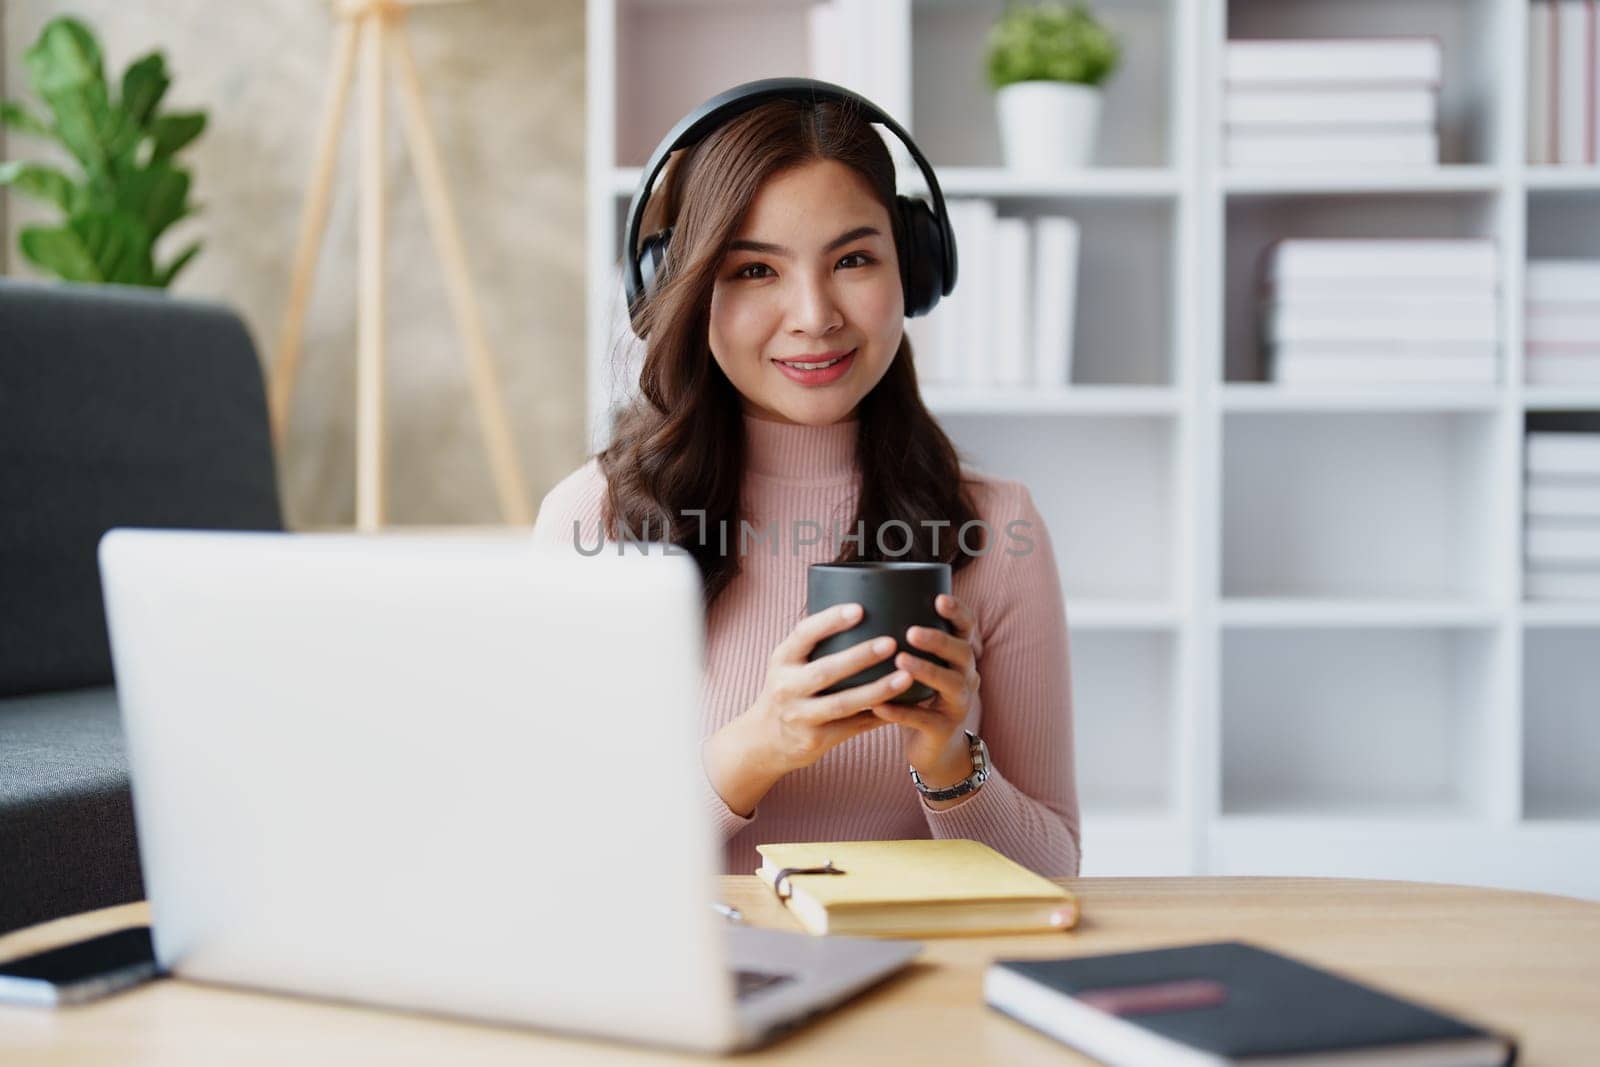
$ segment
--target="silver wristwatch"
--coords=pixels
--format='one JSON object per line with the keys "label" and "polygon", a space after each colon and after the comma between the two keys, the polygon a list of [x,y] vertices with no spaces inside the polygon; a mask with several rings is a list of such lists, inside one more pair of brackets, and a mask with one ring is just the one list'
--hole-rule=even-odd
{"label": "silver wristwatch", "polygon": [[914,767],[910,768],[910,774],[915,788],[927,800],[942,801],[955,799],[977,791],[988,779],[990,774],[990,765],[987,747],[984,741],[968,729],[966,733],[974,772],[966,778],[946,788],[934,789],[925,784]]}

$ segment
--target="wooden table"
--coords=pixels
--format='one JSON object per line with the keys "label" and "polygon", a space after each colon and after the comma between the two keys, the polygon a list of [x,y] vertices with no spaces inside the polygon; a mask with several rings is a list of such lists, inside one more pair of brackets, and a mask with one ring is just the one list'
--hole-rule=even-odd
{"label": "wooden table", "polygon": [[[993,958],[1088,954],[1220,939],[1244,939],[1305,958],[1517,1035],[1530,1066],[1600,1064],[1600,903],[1546,895],[1438,885],[1329,879],[1176,878],[1168,879],[1085,879],[1063,882],[1079,894],[1085,915],[1077,931],[1044,936],[932,940],[910,970],[755,1056],[762,1060],[810,1065],[921,1061],[954,1064],[1089,1063],[1071,1051],[982,1006],[982,969]],[[0,1007],[0,1063],[156,1065],[360,1063],[411,1064],[684,1063],[693,1057],[468,1023],[165,980],[92,1005],[58,1011]],[[0,936],[0,959],[146,919],[143,905],[128,905]],[[725,877],[723,895],[757,925],[799,929],[756,878]]]}

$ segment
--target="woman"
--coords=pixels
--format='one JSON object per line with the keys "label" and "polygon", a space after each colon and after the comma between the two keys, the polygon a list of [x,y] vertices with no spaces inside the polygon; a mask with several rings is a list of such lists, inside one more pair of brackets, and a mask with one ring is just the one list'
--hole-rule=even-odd
{"label": "woman", "polygon": [[[1046,875],[1076,875],[1079,864],[1079,818],[1074,777],[1067,632],[1057,570],[1046,529],[1026,486],[962,469],[956,450],[921,402],[907,339],[893,162],[876,131],[849,102],[773,100],[738,115],[673,156],[647,208],[648,232],[674,226],[661,277],[637,321],[646,343],[637,401],[617,417],[610,446],[554,487],[542,502],[534,536],[541,541],[593,551],[601,539],[670,541],[695,557],[705,579],[707,656],[703,734],[704,800],[723,837],[727,872],[747,873],[759,864],[757,842],[973,837]],[[868,641],[808,663],[814,645],[860,620],[838,608],[804,617],[807,565],[853,559],[939,560],[951,564],[953,593],[934,605],[954,633],[913,628],[903,642],[945,660],[949,668]],[[938,790],[971,779],[976,749],[969,730],[987,744],[991,775],[974,791],[953,800],[929,800],[907,771],[914,768],[926,789]],[[817,692],[893,655],[897,670],[880,681],[825,697]],[[916,707],[886,703],[916,680],[936,693]],[[955,536],[965,526],[987,536]],[[895,534],[874,535],[893,519]]]}

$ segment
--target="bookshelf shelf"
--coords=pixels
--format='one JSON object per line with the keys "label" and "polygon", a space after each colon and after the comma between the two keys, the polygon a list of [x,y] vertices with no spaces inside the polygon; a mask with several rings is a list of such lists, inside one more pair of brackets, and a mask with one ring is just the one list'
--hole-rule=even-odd
{"label": "bookshelf shelf", "polygon": [[1600,387],[1581,388],[1571,387],[1548,387],[1530,386],[1525,388],[1522,395],[1524,408],[1530,412],[1551,411],[1600,411]]}
{"label": "bookshelf shelf", "polygon": [[1525,170],[1523,180],[1528,189],[1534,191],[1559,191],[1563,190],[1600,192],[1600,167],[1576,166],[1530,165]]}
{"label": "bookshelf shelf", "polygon": [[1249,413],[1256,412],[1418,412],[1439,411],[1488,412],[1498,410],[1503,402],[1500,391],[1492,388],[1427,386],[1383,387],[1301,388],[1263,383],[1231,383],[1223,387],[1220,407],[1227,412]]}
{"label": "bookshelf shelf", "polygon": [[1177,640],[1170,632],[1074,633],[1072,639],[1074,705],[1083,709],[1075,720],[1075,744],[1079,752],[1096,752],[1096,758],[1076,760],[1081,807],[1086,808],[1149,813],[1175,811],[1174,770],[1176,763],[1174,708]]}
{"label": "bookshelf shelf", "polygon": [[1227,416],[1223,437],[1221,504],[1223,528],[1221,587],[1224,597],[1399,598],[1453,599],[1491,597],[1496,553],[1491,524],[1497,493],[1497,415],[1477,412],[1340,413],[1318,414],[1251,413]]}
{"label": "bookshelf shelf", "polygon": [[1462,600],[1348,600],[1269,598],[1226,598],[1218,606],[1218,621],[1225,627],[1242,629],[1339,627],[1434,628],[1467,628],[1493,626],[1500,620],[1501,612],[1496,605]]}
{"label": "bookshelf shelf", "polygon": [[1179,606],[1158,601],[1099,599],[1076,599],[1068,605],[1068,621],[1070,629],[1107,631],[1176,629],[1182,625],[1184,614]]}
{"label": "bookshelf shelf", "polygon": [[[1090,168],[1058,175],[1033,175],[1010,171],[1002,167],[943,167],[938,170],[941,189],[947,196],[1024,197],[1059,199],[1160,199],[1176,197],[1182,188],[1182,176],[1172,169],[1157,167],[1112,167]],[[926,183],[914,179],[903,183],[908,192],[926,193]]]}
{"label": "bookshelf shelf", "polygon": [[[1555,629],[1570,628],[1600,631],[1600,604],[1575,602],[1524,602],[1521,606],[1521,620],[1525,628]],[[1588,636],[1594,639],[1600,639],[1600,632]]]}
{"label": "bookshelf shelf", "polygon": [[1491,773],[1493,701],[1498,675],[1507,670],[1506,642],[1497,628],[1367,628],[1229,631],[1222,638],[1221,797],[1223,813],[1358,814],[1369,812],[1487,816],[1492,794],[1481,786]]}
{"label": "bookshelf shelf", "polygon": [[1524,750],[1524,815],[1525,819],[1600,819],[1600,721],[1596,711],[1595,693],[1600,690],[1600,660],[1594,653],[1600,630],[1559,627],[1528,631],[1524,656],[1523,687],[1526,722]]}
{"label": "bookshelf shelf", "polygon": [[[602,445],[607,406],[617,399],[615,273],[623,213],[656,140],[693,105],[743,79],[809,73],[814,55],[863,52],[872,60],[858,87],[904,122],[936,166],[947,197],[992,199],[1000,217],[1069,214],[1082,228],[1071,384],[1021,389],[954,387],[923,373],[924,398],[972,465],[1026,483],[1049,526],[1070,622],[1086,874],[1299,874],[1448,880],[1600,896],[1600,778],[1584,771],[1599,765],[1600,604],[1522,602],[1522,432],[1558,419],[1600,420],[1600,388],[1526,386],[1522,350],[1525,259],[1600,254],[1600,168],[1526,165],[1526,5],[1520,0],[1106,0],[1093,4],[1124,40],[1125,66],[1107,87],[1095,167],[1046,177],[1007,171],[980,56],[985,34],[1006,0],[848,0],[873,10],[870,41],[813,41],[807,0],[589,0],[590,440]],[[1496,385],[1289,389],[1268,382],[1258,340],[1257,274],[1265,248],[1284,237],[1491,238],[1498,253],[1502,368]],[[1439,96],[1440,164],[1426,167],[1230,167],[1223,161],[1221,61],[1228,38],[1419,35],[1438,36],[1445,60]],[[919,193],[919,176],[902,172],[901,191]]]}
{"label": "bookshelf shelf", "polygon": [[1236,197],[1294,194],[1325,194],[1330,195],[1376,193],[1492,192],[1499,188],[1504,179],[1498,168],[1488,165],[1457,164],[1404,169],[1326,170],[1318,168],[1274,169],[1232,169],[1224,171],[1221,179],[1223,191]]}
{"label": "bookshelf shelf", "polygon": [[1182,398],[1174,389],[1162,387],[1083,385],[1051,389],[1023,389],[951,387],[934,384],[924,388],[923,393],[926,405],[937,414],[983,414],[1006,415],[1049,414],[1095,416],[1172,415],[1180,410]]}

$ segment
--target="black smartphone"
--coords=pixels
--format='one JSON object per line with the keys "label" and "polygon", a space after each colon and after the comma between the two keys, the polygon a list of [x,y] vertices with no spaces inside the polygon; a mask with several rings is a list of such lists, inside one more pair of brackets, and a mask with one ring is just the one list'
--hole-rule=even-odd
{"label": "black smartphone", "polygon": [[156,960],[149,926],[135,926],[0,964],[0,1002],[44,1007],[84,1003],[157,977],[161,972]]}

